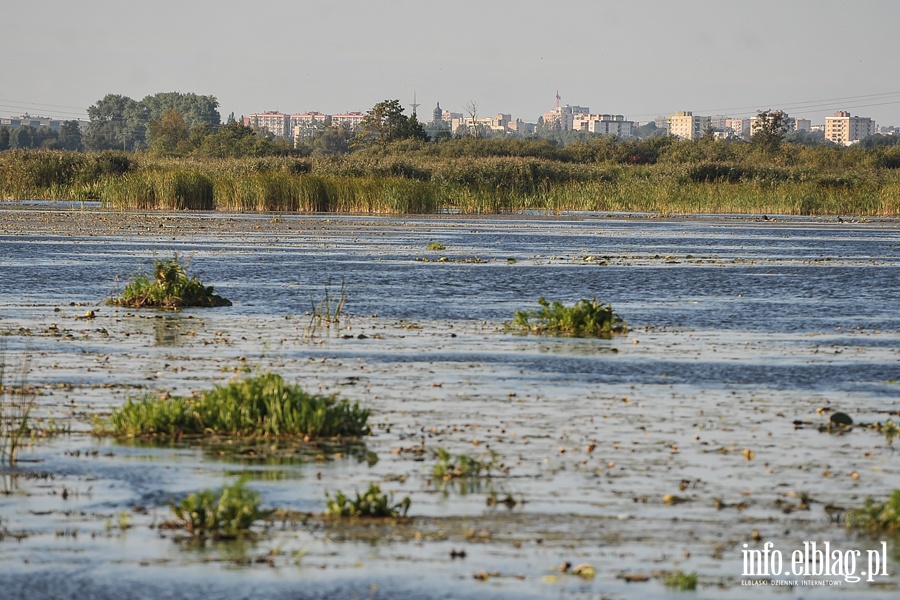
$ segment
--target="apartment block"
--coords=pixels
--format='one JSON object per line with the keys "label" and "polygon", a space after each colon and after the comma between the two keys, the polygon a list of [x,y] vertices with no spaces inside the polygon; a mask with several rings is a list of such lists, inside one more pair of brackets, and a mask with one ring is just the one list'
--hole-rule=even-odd
{"label": "apartment block", "polygon": [[871,118],[865,117],[851,116],[849,112],[843,111],[836,111],[833,116],[825,118],[825,139],[837,144],[847,145],[851,145],[875,133],[875,123]]}
{"label": "apartment block", "polygon": [[680,138],[690,140],[698,139],[703,136],[708,129],[710,129],[711,117],[705,116],[694,116],[691,111],[679,111],[668,117],[668,125],[669,133]]}
{"label": "apartment block", "polygon": [[359,128],[362,122],[365,117],[365,113],[355,112],[348,112],[350,113],[336,114],[331,116],[331,121],[332,125],[341,125],[351,130],[355,130]]}
{"label": "apartment block", "polygon": [[289,130],[293,138],[298,139],[312,135],[321,126],[326,126],[330,124],[331,120],[331,116],[318,112],[308,112],[301,114],[291,114],[289,118]]}
{"label": "apartment block", "polygon": [[573,115],[573,129],[577,131],[585,131],[598,134],[607,135],[614,135],[620,138],[624,138],[631,137],[634,126],[633,121],[627,121],[623,115],[598,114],[584,114],[581,113]]}
{"label": "apartment block", "polygon": [[730,118],[725,120],[725,130],[734,136],[743,139],[749,139],[750,135],[751,119],[747,118],[735,119],[737,118]]}
{"label": "apartment block", "polygon": [[543,118],[545,125],[555,124],[559,124],[561,131],[569,131],[573,129],[574,123],[574,119],[576,115],[588,115],[590,111],[588,107],[566,105],[562,106],[557,105],[554,109],[548,112],[544,113]]}
{"label": "apartment block", "polygon": [[245,120],[245,125],[262,130],[266,131],[277,137],[285,138],[289,137],[291,131],[289,127],[290,117],[286,114],[278,112],[267,111],[263,113],[257,113],[249,115]]}

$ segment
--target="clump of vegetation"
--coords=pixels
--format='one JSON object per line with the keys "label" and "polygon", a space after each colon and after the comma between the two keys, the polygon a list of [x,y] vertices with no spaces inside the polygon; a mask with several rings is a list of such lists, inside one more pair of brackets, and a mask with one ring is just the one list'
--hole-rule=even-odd
{"label": "clump of vegetation", "polygon": [[206,489],[190,495],[179,503],[172,505],[172,509],[178,521],[177,525],[187,530],[191,535],[199,537],[211,537],[217,539],[232,539],[247,535],[254,522],[267,516],[260,509],[260,498],[258,493],[246,487],[243,479],[231,485],[217,490]]}
{"label": "clump of vegetation", "polygon": [[689,591],[696,590],[698,577],[697,573],[686,573],[680,570],[668,572],[664,575],[663,582],[665,586],[680,591]]}
{"label": "clump of vegetation", "polygon": [[284,436],[332,437],[339,436],[361,436],[370,432],[367,423],[370,411],[335,396],[310,395],[298,386],[286,384],[280,375],[268,373],[259,376],[238,381],[203,392],[199,396],[160,398],[148,396],[136,402],[129,399],[122,408],[113,410],[108,424],[114,435],[131,437],[140,436],[226,435],[279,437]]}
{"label": "clump of vegetation", "polygon": [[393,504],[393,494],[389,495],[381,492],[380,487],[376,484],[371,484],[364,494],[356,493],[356,499],[351,499],[339,490],[332,499],[331,494],[326,494],[327,504],[326,515],[339,518],[348,517],[393,518],[405,517],[412,503],[408,496],[398,503]]}
{"label": "clump of vegetation", "polygon": [[18,453],[22,441],[30,431],[29,418],[36,399],[34,392],[29,390],[25,383],[27,368],[27,356],[22,360],[21,373],[17,380],[8,382],[6,378],[7,365],[5,352],[0,352],[0,460],[13,464],[17,463]]}
{"label": "clump of vegetation", "polygon": [[491,469],[495,468],[495,456],[493,452],[489,461],[483,461],[464,454],[453,456],[441,447],[437,452],[438,459],[432,470],[432,474],[435,479],[445,481],[460,478],[469,478],[483,476],[489,476]]}
{"label": "clump of vegetation", "polygon": [[848,528],[861,530],[874,535],[889,533],[895,534],[900,533],[900,489],[895,489],[887,501],[879,503],[870,497],[865,500],[862,507],[848,510],[845,515],[845,522]]}
{"label": "clump of vegetation", "polygon": [[426,244],[426,249],[434,251],[440,251],[446,249],[446,245],[440,242],[433,241]]}
{"label": "clump of vegetation", "polygon": [[195,277],[190,277],[181,259],[176,253],[171,259],[156,259],[153,276],[145,274],[136,275],[126,286],[121,297],[108,300],[108,304],[132,308],[171,308],[232,306],[230,301],[214,293],[213,286],[205,286]]}
{"label": "clump of vegetation", "polygon": [[615,334],[625,334],[628,330],[626,322],[614,312],[610,304],[599,303],[596,299],[583,299],[568,307],[558,301],[550,302],[542,297],[537,301],[541,308],[535,311],[515,311],[513,320],[505,325],[508,330],[545,335],[566,335],[570,336],[610,338]]}

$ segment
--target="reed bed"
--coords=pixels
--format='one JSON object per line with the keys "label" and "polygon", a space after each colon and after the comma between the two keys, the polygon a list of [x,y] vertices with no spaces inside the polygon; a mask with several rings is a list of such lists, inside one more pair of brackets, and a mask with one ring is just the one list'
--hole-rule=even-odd
{"label": "reed bed", "polygon": [[786,146],[774,156],[761,153],[748,146],[713,143],[585,143],[563,148],[522,142],[517,154],[516,142],[467,142],[447,145],[416,143],[334,157],[313,158],[277,157],[235,159],[156,158],[112,152],[93,154],[42,151],[0,152],[0,195],[10,199],[101,199],[106,208],[142,210],[214,210],[238,212],[278,211],[307,213],[424,214],[447,211],[469,214],[496,214],[529,211],[602,211],[668,214],[747,214],[900,216],[900,151],[896,148],[809,148]]}

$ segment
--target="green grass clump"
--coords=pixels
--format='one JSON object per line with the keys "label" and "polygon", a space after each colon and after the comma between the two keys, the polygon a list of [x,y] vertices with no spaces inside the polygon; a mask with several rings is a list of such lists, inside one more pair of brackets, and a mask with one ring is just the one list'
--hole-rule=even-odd
{"label": "green grass clump", "polygon": [[388,495],[381,492],[380,487],[376,484],[371,484],[364,494],[356,493],[356,499],[351,499],[339,490],[332,499],[331,494],[326,494],[327,504],[325,515],[338,518],[351,517],[390,518],[406,517],[411,504],[410,498],[406,497],[400,502],[393,504],[393,494]]}
{"label": "green grass clump", "polygon": [[446,250],[446,245],[440,242],[432,241],[426,245],[426,249],[434,251]]}
{"label": "green grass clump", "polygon": [[484,475],[489,476],[491,469],[495,467],[495,462],[493,453],[490,460],[484,461],[464,454],[453,456],[441,447],[437,452],[438,459],[432,469],[432,474],[435,479],[449,481],[453,479],[477,477]]}
{"label": "green grass clump", "polygon": [[900,489],[895,489],[887,501],[880,503],[870,497],[865,500],[862,507],[855,509],[848,510],[845,515],[845,522],[848,528],[861,530],[874,535],[886,533],[896,534],[900,533]]}
{"label": "green grass clump", "polygon": [[135,276],[126,286],[121,297],[109,299],[107,304],[132,308],[172,308],[232,306],[230,301],[214,293],[213,286],[205,286],[195,277],[191,277],[187,274],[186,267],[176,253],[171,259],[156,259],[153,277],[143,274]]}
{"label": "green grass clump", "polygon": [[232,539],[247,535],[254,522],[267,516],[260,509],[260,498],[258,493],[245,487],[245,481],[241,480],[230,486],[226,486],[218,490],[205,490],[191,494],[179,503],[171,505],[180,526],[187,530],[191,535],[199,537],[211,537],[217,539]]}
{"label": "green grass clump", "polygon": [[213,388],[197,396],[164,398],[146,397],[136,402],[130,400],[120,409],[114,409],[108,424],[114,435],[131,437],[140,436],[179,437],[185,435],[261,436],[266,437],[297,436],[322,437],[349,436],[355,437],[367,434],[369,410],[332,396],[310,395],[297,386],[286,384],[280,375],[268,373]]}
{"label": "green grass clump", "polygon": [[570,307],[558,301],[550,302],[542,297],[537,301],[541,308],[535,311],[515,311],[513,320],[505,325],[508,330],[545,335],[566,335],[570,336],[610,338],[615,334],[625,334],[628,330],[625,321],[614,313],[610,304],[599,303],[596,299],[582,299]]}
{"label": "green grass clump", "polygon": [[664,576],[663,582],[665,586],[680,591],[689,591],[696,590],[698,577],[697,573],[686,573],[680,570],[679,571],[667,572]]}

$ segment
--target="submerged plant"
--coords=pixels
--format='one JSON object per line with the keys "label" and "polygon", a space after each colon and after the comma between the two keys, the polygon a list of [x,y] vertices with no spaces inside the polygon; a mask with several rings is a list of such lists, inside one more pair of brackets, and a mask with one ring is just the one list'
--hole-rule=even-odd
{"label": "submerged plant", "polygon": [[22,441],[30,432],[29,419],[36,400],[35,394],[26,387],[27,355],[22,359],[21,373],[17,381],[8,382],[6,378],[7,365],[5,352],[0,350],[0,460],[13,464],[17,463],[18,453]]}
{"label": "submerged plant", "polygon": [[463,454],[453,456],[443,448],[438,448],[437,453],[437,461],[432,469],[432,474],[435,479],[446,481],[458,478],[469,478],[483,476],[489,476],[491,469],[496,467],[494,454],[492,452],[490,460],[485,461]]}
{"label": "submerged plant", "polygon": [[242,479],[231,485],[215,490],[207,489],[191,494],[179,503],[171,505],[179,525],[195,536],[222,539],[233,539],[247,534],[255,521],[264,518],[265,514],[260,509],[260,497],[258,493],[246,487],[246,481]]}
{"label": "submerged plant", "polygon": [[550,335],[568,335],[572,336],[610,338],[615,334],[623,334],[629,331],[624,320],[615,314],[610,304],[599,303],[596,299],[583,299],[570,306],[566,306],[558,301],[550,302],[542,297],[537,301],[541,308],[534,311],[516,311],[511,322],[505,324],[506,329],[519,332]]}
{"label": "submerged plant", "polygon": [[895,489],[887,501],[880,503],[870,497],[865,500],[862,507],[848,510],[845,514],[845,522],[848,528],[862,530],[870,534],[877,535],[884,533],[900,534],[900,489]]}
{"label": "submerged plant", "polygon": [[370,432],[366,423],[370,411],[346,400],[338,400],[336,396],[311,395],[298,386],[286,384],[280,375],[269,373],[237,381],[205,391],[198,396],[162,398],[148,396],[136,402],[130,400],[120,409],[114,409],[108,424],[115,436],[174,436],[203,434],[277,437],[294,435],[315,437],[360,436]]}
{"label": "submerged plant", "polygon": [[381,492],[380,487],[376,484],[371,484],[364,494],[356,493],[356,499],[351,499],[341,491],[336,492],[334,498],[326,492],[327,505],[325,515],[338,518],[347,517],[394,518],[406,516],[411,504],[411,500],[408,496],[398,503],[393,504],[393,494],[389,495]]}
{"label": "submerged plant", "polygon": [[680,570],[676,571],[668,572],[664,575],[663,582],[665,586],[680,591],[687,591],[696,590],[698,578],[697,574],[693,572],[689,573]]}
{"label": "submerged plant", "polygon": [[230,301],[214,293],[213,286],[205,286],[195,277],[190,277],[183,261],[176,253],[171,259],[156,259],[152,277],[146,274],[136,275],[126,286],[120,298],[109,299],[107,304],[132,308],[171,308],[232,306]]}

